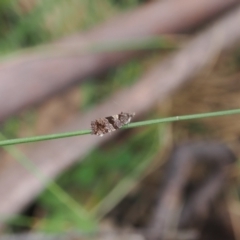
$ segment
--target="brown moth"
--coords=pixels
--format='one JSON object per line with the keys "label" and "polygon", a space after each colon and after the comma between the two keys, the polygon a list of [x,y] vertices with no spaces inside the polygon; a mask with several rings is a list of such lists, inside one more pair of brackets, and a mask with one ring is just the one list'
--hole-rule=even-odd
{"label": "brown moth", "polygon": [[119,114],[103,118],[100,118],[96,120],[91,122],[91,126],[92,132],[93,135],[102,136],[107,133],[113,132],[114,131],[122,127],[130,122],[135,113],[126,113],[122,112]]}

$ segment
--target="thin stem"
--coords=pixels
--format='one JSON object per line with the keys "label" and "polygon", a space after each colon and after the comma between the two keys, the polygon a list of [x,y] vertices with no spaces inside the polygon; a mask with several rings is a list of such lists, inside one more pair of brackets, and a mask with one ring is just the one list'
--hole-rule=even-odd
{"label": "thin stem", "polygon": [[[125,128],[131,128],[161,123],[178,121],[196,119],[211,117],[225,116],[227,115],[240,114],[240,109],[234,109],[232,110],[218,111],[216,112],[204,113],[188,115],[181,116],[177,116],[165,118],[150,120],[138,122],[127,124],[129,125],[122,127]],[[0,141],[0,146],[3,146],[17,144],[34,142],[46,140],[50,140],[69,137],[84,135],[92,133],[91,132],[91,130],[81,130],[83,131],[79,131],[63,133],[47,135],[37,136],[24,138],[12,139]]]}
{"label": "thin stem", "polygon": [[[136,127],[149,125],[154,124],[169,122],[181,121],[185,120],[198,119],[212,117],[226,116],[227,115],[240,114],[240,109],[232,109],[234,110],[229,110],[221,111],[206,113],[194,114],[190,115],[178,116],[171,117],[158,119],[143,121],[139,122],[131,123],[129,125],[122,127],[125,128],[132,128]],[[0,141],[0,145],[1,147],[1,143]]]}
{"label": "thin stem", "polygon": [[82,135],[90,134],[91,132],[91,130],[84,130],[80,131],[70,132],[65,133],[55,134],[46,135],[30,137],[14,139],[12,139],[0,141],[0,146],[4,146],[16,144],[26,143],[42,141],[46,140],[50,140],[62,138],[72,137]]}

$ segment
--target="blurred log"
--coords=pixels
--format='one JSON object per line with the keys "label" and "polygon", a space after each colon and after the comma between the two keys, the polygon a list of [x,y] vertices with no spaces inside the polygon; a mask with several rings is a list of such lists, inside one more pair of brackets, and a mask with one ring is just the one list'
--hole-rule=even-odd
{"label": "blurred log", "polygon": [[165,175],[156,207],[154,210],[146,235],[148,240],[173,239],[177,239],[183,230],[186,232],[190,230],[195,232],[196,237],[190,239],[233,239],[233,231],[225,204],[226,190],[229,184],[230,168],[236,160],[236,157],[225,145],[212,142],[195,142],[181,145],[173,151],[170,157],[165,171]]}
{"label": "blurred log", "polygon": [[1,121],[23,109],[39,102],[43,100],[47,97],[67,87],[84,79],[88,76],[99,73],[111,67],[118,65],[137,54],[135,52],[95,53],[86,53],[82,55],[77,53],[95,46],[107,45],[116,42],[126,41],[132,39],[140,39],[152,35],[181,32],[194,28],[227,9],[240,2],[237,0],[171,0],[167,1],[156,1],[124,14],[88,32],[75,35],[49,45],[39,53],[22,54],[14,59],[0,63],[0,121]]}
{"label": "blurred log", "polygon": [[[80,114],[74,119],[60,129],[55,129],[56,132],[78,131],[80,127],[84,129],[89,128],[91,120],[104,116],[106,114],[118,112],[116,108],[112,103],[116,102],[123,106],[128,106],[128,109],[137,113],[137,115],[150,110],[156,103],[162,101],[181,85],[189,80],[210,62],[220,52],[233,46],[236,42],[240,40],[240,30],[239,26],[240,20],[240,6],[210,27],[192,39],[185,47],[174,54],[163,63],[158,64],[141,78],[137,84],[112,96],[105,102],[84,115]],[[76,159],[83,158],[90,150],[114,137],[116,133],[99,138],[95,136],[74,137],[66,139],[62,139],[34,144],[35,146],[25,152],[26,156],[46,175],[46,178],[53,178],[75,162]],[[16,163],[15,165],[5,169],[0,176],[0,214],[6,215],[10,215],[20,211],[35,197],[43,190],[47,181],[43,184],[30,173],[26,170],[20,164]]]}
{"label": "blurred log", "polygon": [[110,231],[112,232],[107,232],[99,233],[89,236],[79,233],[70,233],[54,234],[34,233],[11,234],[1,236],[1,240],[78,240],[76,239],[83,240],[126,240],[124,239],[132,240],[144,240],[144,238],[141,234],[137,233],[130,232]]}

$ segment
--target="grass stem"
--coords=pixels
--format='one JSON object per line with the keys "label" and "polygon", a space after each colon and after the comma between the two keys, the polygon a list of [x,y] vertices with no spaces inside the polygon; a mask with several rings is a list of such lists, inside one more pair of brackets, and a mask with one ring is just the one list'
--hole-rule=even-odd
{"label": "grass stem", "polygon": [[[187,115],[170,117],[144,121],[137,122],[131,123],[126,126],[122,127],[125,128],[130,128],[143,126],[162,123],[178,121],[187,120],[198,119],[211,117],[228,116],[226,115],[240,114],[240,109],[235,109],[231,110],[219,111],[215,112]],[[0,141],[0,146],[15,145],[13,144],[29,143],[33,142],[50,140],[63,138],[77,136],[89,134],[91,133],[91,130],[83,130],[79,131],[63,133],[46,135],[30,137],[23,138],[13,139],[4,140]]]}

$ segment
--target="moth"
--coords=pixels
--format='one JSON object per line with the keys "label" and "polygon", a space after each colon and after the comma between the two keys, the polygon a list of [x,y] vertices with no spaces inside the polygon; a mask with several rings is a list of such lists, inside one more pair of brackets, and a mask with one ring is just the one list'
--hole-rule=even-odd
{"label": "moth", "polygon": [[108,117],[102,118],[97,119],[97,120],[91,122],[91,126],[92,134],[94,135],[101,136],[101,138],[104,134],[109,133],[121,128],[122,127],[127,124],[130,123],[131,120],[135,114],[136,113],[127,113],[121,112],[120,114],[114,115]]}

